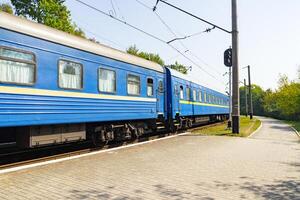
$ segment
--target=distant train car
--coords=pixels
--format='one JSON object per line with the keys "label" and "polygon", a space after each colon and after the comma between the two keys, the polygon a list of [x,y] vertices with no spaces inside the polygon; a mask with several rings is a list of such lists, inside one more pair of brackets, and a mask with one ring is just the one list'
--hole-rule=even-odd
{"label": "distant train car", "polygon": [[174,70],[166,68],[167,80],[168,83],[167,88],[167,92],[168,96],[167,98],[168,104],[169,122],[173,128],[188,128],[193,126],[193,124],[200,124],[200,123],[218,120],[224,120],[228,118],[229,108],[229,98],[223,94],[197,84],[197,80],[192,80],[185,75]]}
{"label": "distant train car", "polygon": [[164,124],[166,115],[165,102],[165,68],[159,65],[128,54],[42,25],[1,12],[0,17],[0,128],[0,132],[4,134],[5,127],[14,127],[18,145],[22,147],[32,147],[81,140],[89,138],[96,142],[104,142],[112,140],[119,140],[137,137],[148,130],[155,130],[159,121]]}

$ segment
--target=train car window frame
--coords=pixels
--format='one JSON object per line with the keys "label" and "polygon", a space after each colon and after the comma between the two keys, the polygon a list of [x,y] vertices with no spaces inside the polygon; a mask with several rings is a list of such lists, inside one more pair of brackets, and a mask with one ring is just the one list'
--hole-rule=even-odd
{"label": "train car window frame", "polygon": [[[127,94],[129,95],[136,96],[140,96],[141,94],[141,80],[140,76],[133,74],[127,74],[127,79],[126,83],[127,87]],[[136,93],[130,93],[129,90],[129,81],[130,83],[129,79],[130,75],[132,77],[137,77],[138,79],[138,81],[133,81],[131,80],[132,83],[138,83],[138,93],[134,94]]]}
{"label": "train car window frame", "polygon": [[174,85],[174,93],[177,97],[179,94],[178,85],[176,85],[178,84]]}
{"label": "train car window frame", "polygon": [[200,89],[198,93],[199,98],[199,102],[202,102],[202,91]]}
{"label": "train car window frame", "polygon": [[32,80],[33,81],[29,83],[25,83],[14,81],[7,81],[3,80],[2,82],[0,79],[0,83],[10,84],[19,85],[33,86],[36,82],[37,78],[37,69],[36,56],[33,52],[16,48],[4,46],[0,46],[0,50],[2,51],[3,50],[12,51],[17,53],[26,54],[32,56],[32,59],[30,60],[26,59],[22,59],[5,56],[1,56],[0,54],[0,61],[17,63],[22,64],[32,65],[33,71]]}
{"label": "train car window frame", "polygon": [[[153,97],[154,95],[154,79],[150,77],[148,77],[147,80],[147,96],[149,97]],[[149,92],[148,88],[149,90],[149,85],[151,85],[151,90],[152,94],[150,96],[148,92]],[[152,80],[152,83],[149,83],[149,80]]]}
{"label": "train car window frame", "polygon": [[197,92],[194,88],[192,91],[192,101],[197,101]]}
{"label": "train car window frame", "polygon": [[184,99],[184,89],[182,85],[180,85],[180,95],[179,93],[180,99]]}
{"label": "train car window frame", "polygon": [[[58,83],[58,87],[65,90],[82,90],[83,88],[83,70],[84,72],[83,68],[83,64],[80,63],[72,60],[64,59],[59,59],[58,62],[58,80],[57,78]],[[76,88],[62,87],[60,84],[60,63],[61,61],[65,62],[69,62],[74,64],[78,64],[81,68],[80,73],[81,82],[80,84],[80,88]]]}
{"label": "train car window frame", "polygon": [[[97,75],[98,81],[98,91],[101,93],[116,94],[117,90],[117,74],[115,70],[102,67],[98,68],[98,77]],[[114,76],[114,90],[112,91],[104,91],[100,89],[101,80],[100,79],[101,70],[112,72],[113,72]]]}
{"label": "train car window frame", "polygon": [[191,94],[190,90],[192,90],[188,87],[186,87],[186,100],[189,101],[191,100]]}

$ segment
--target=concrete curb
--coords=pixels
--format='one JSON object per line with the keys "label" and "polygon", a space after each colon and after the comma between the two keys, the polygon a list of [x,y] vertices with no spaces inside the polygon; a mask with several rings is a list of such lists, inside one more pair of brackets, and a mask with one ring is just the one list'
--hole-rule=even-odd
{"label": "concrete curb", "polygon": [[294,131],[299,138],[300,140],[300,134],[294,127],[290,126]]}
{"label": "concrete curb", "polygon": [[252,133],[248,136],[246,137],[248,138],[252,137],[252,136],[258,132],[259,132],[263,125],[262,121],[260,120],[261,123],[259,127]]}

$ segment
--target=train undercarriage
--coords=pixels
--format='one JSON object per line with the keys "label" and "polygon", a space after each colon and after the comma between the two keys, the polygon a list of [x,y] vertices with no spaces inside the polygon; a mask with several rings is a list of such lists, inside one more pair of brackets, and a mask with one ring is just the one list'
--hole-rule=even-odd
{"label": "train undercarriage", "polygon": [[187,117],[176,116],[176,119],[171,121],[165,121],[162,117],[156,120],[127,121],[123,121],[106,123],[67,124],[32,126],[22,127],[0,128],[0,144],[15,143],[17,147],[21,149],[42,147],[44,146],[55,145],[74,142],[85,141],[91,141],[96,146],[103,146],[111,141],[117,141],[134,140],[146,134],[152,133],[154,134],[160,131],[165,131],[174,132],[194,127],[199,125],[227,120],[229,115],[210,115],[208,116],[185,116]]}

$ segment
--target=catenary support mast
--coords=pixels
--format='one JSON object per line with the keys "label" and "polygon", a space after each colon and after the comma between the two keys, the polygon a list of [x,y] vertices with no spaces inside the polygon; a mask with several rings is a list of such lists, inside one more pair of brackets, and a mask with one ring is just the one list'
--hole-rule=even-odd
{"label": "catenary support mast", "polygon": [[232,133],[239,133],[240,110],[239,103],[239,72],[238,51],[238,34],[237,13],[237,0],[232,0],[232,51],[232,78],[232,93],[233,91],[232,100]]}

